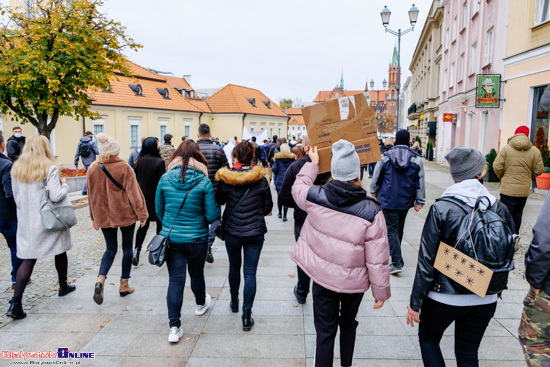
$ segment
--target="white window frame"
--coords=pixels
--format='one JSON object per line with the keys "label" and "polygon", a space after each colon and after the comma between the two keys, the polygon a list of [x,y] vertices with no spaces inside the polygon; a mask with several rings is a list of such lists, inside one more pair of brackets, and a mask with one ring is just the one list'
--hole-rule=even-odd
{"label": "white window frame", "polygon": [[461,23],[462,28],[461,30],[466,28],[468,23],[468,5],[467,1],[463,3],[462,12],[462,25]]}
{"label": "white window frame", "polygon": [[484,64],[487,65],[492,63],[493,54],[494,36],[494,27],[492,27],[487,31],[486,36],[485,52],[484,59]]}
{"label": "white window frame", "polygon": [[[130,131],[130,139],[129,144],[131,148],[138,148],[141,142],[141,130],[140,128],[142,117],[129,117]],[[137,128],[137,138],[136,145],[133,145],[132,138],[132,127],[133,127],[136,126]]]}
{"label": "white window frame", "polygon": [[482,0],[473,0],[473,12],[472,16],[473,16],[480,11],[480,1]]}
{"label": "white window frame", "polygon": [[466,122],[465,141],[465,145],[467,146],[471,146],[471,129],[472,125],[473,115],[472,113],[468,113],[466,117]]}
{"label": "white window frame", "polygon": [[448,26],[445,33],[445,49],[448,49],[450,45],[450,29]]}
{"label": "white window frame", "polygon": [[279,123],[278,126],[278,137],[281,138],[281,134],[283,126],[283,124]]}
{"label": "white window frame", "polygon": [[261,130],[264,130],[266,127],[266,122],[261,122],[260,125]]}
{"label": "white window frame", "polygon": [[448,70],[446,69],[444,70],[443,83],[443,92],[446,92],[447,88],[448,78]]}
{"label": "white window frame", "polygon": [[[537,4],[535,22],[535,26],[550,21],[550,0],[537,0]],[[546,10],[545,12],[543,11]]]}
{"label": "white window frame", "polygon": [[185,118],[183,119],[184,123],[184,135],[190,137],[191,137],[191,128],[193,120],[194,119],[186,118]]}
{"label": "white window frame", "polygon": [[97,142],[96,136],[97,134],[96,130],[96,126],[101,126],[101,132],[105,133],[105,129],[106,121],[108,116],[101,116],[101,118],[97,120],[93,120],[92,129],[93,135],[94,133],[94,141]]}
{"label": "white window frame", "polygon": [[472,45],[470,51],[470,65],[469,74],[471,75],[477,73],[477,42],[473,44]]}
{"label": "white window frame", "polygon": [[453,88],[455,83],[456,65],[456,64],[454,61],[451,66],[451,69],[449,79],[450,77],[449,84],[449,88]]}
{"label": "white window frame", "polygon": [[453,26],[452,31],[452,38],[453,42],[456,41],[458,32],[458,15],[455,15],[452,26]]}
{"label": "white window frame", "polygon": [[488,120],[489,118],[488,111],[482,111],[480,117],[480,126],[479,131],[480,135],[479,136],[478,149],[483,155],[487,154],[485,153],[486,143],[486,135],[488,127]]}
{"label": "white window frame", "polygon": [[458,82],[463,81],[464,77],[465,63],[465,55],[464,53],[460,56],[459,73],[459,77]]}
{"label": "white window frame", "polygon": [[[159,121],[159,125],[160,139],[159,139],[161,143],[165,143],[163,139],[165,134],[169,133],[168,129],[169,123],[170,118],[162,118],[162,117],[158,119]],[[165,130],[164,135],[162,131],[164,127]]]}
{"label": "white window frame", "polygon": [[250,132],[254,132],[256,127],[256,124],[258,123],[254,122],[250,122]]}

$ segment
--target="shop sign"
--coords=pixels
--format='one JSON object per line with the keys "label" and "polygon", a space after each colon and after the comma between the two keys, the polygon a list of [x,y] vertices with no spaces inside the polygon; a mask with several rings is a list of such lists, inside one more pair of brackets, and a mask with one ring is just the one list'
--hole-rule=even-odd
{"label": "shop sign", "polygon": [[477,74],[476,99],[476,104],[475,104],[477,108],[500,108],[500,92],[501,74]]}

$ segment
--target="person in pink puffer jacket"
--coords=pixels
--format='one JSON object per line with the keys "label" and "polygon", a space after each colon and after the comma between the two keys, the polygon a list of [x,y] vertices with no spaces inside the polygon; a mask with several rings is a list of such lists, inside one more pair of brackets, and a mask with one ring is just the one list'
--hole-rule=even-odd
{"label": "person in pink puffer jacket", "polygon": [[308,214],[299,238],[291,256],[300,268],[314,280],[312,290],[314,305],[314,321],[317,335],[316,344],[315,367],[333,366],[334,344],[339,324],[340,331],[341,366],[351,366],[358,323],[356,317],[364,293],[370,288],[375,299],[374,309],[380,309],[391,296],[389,277],[389,246],[385,219],[378,202],[372,198],[368,197],[359,180],[360,168],[359,159],[353,144],[345,140],[341,140],[333,144],[331,168],[332,181],[322,186],[312,185],[319,172],[319,157],[316,146],[309,154],[312,162],[304,165],[297,177],[292,189],[292,195],[297,205]]}

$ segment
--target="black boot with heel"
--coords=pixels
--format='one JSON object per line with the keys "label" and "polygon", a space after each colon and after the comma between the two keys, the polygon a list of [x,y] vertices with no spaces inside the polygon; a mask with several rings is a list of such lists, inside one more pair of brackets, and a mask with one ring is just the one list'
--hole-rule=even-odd
{"label": "black boot with heel", "polygon": [[238,312],[239,300],[238,295],[231,295],[231,299],[230,306],[231,310],[233,313],[237,313]]}
{"label": "black boot with heel", "polygon": [[243,331],[250,331],[252,327],[254,324],[254,320],[252,316],[251,308],[243,308],[242,320],[243,326]]}
{"label": "black boot with heel", "polygon": [[136,246],[133,253],[132,263],[134,266],[138,266],[139,264],[139,259],[141,250],[141,246]]}
{"label": "black boot with heel", "polygon": [[26,314],[23,309],[21,297],[13,297],[10,302],[10,306],[6,314],[6,316],[10,317],[14,319],[22,319],[26,317]]}

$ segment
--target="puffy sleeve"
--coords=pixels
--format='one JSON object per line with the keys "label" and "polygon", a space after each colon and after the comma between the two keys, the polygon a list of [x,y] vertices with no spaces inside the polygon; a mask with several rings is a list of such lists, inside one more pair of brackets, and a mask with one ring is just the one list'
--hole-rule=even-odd
{"label": "puffy sleeve", "polygon": [[372,224],[367,227],[367,232],[365,244],[365,260],[373,296],[375,299],[384,301],[389,299],[391,295],[390,285],[389,260],[390,255],[389,246],[386,223],[382,210],[376,215]]}

